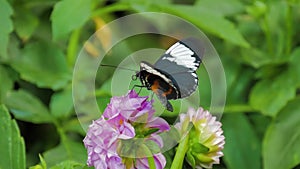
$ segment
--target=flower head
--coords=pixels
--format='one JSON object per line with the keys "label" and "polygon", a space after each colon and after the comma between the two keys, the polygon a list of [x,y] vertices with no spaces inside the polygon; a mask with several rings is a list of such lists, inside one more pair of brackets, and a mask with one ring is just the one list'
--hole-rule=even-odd
{"label": "flower head", "polygon": [[[123,137],[119,130],[112,125],[107,122],[104,118],[100,118],[92,123],[89,127],[89,131],[88,131],[86,136],[83,141],[88,151],[88,157],[87,164],[90,166],[95,166],[96,169],[111,168],[124,168],[124,165],[121,158],[117,153],[117,145],[119,141],[120,137]],[[131,134],[132,135],[128,135],[129,138],[135,136]],[[134,131],[131,132],[134,133]]]}
{"label": "flower head", "polygon": [[119,97],[112,97],[110,102],[103,114],[101,118],[93,122],[90,126],[84,141],[85,146],[88,151],[88,160],[87,162],[89,166],[95,166],[96,169],[101,168],[101,169],[144,168],[149,168],[148,159],[149,154],[138,153],[150,150],[151,152],[150,156],[153,156],[154,161],[156,168],[161,169],[166,165],[166,160],[162,154],[158,150],[164,146],[158,133],[171,129],[166,121],[161,118],[154,116],[154,111],[152,108],[152,101],[147,101],[148,97],[140,97],[135,91],[131,90],[127,95]]}
{"label": "flower head", "polygon": [[189,163],[194,167],[211,168],[213,164],[219,164],[219,158],[223,155],[222,151],[225,143],[223,133],[220,122],[216,121],[216,117],[212,116],[208,111],[204,111],[202,107],[197,110],[191,109],[190,108],[186,114],[180,114],[180,122],[175,125],[175,126],[184,138],[188,133],[189,137],[188,144],[189,144],[186,156]]}
{"label": "flower head", "polygon": [[[112,97],[110,103],[103,113],[103,117],[107,119],[112,119],[120,115],[123,119],[133,121],[137,121],[137,117],[138,118],[146,114],[150,117],[151,116],[152,117],[155,111],[152,107],[152,102],[154,101],[147,101],[148,97],[141,97],[133,90],[131,90],[127,95],[119,97]],[[145,122],[147,121],[142,121]]]}

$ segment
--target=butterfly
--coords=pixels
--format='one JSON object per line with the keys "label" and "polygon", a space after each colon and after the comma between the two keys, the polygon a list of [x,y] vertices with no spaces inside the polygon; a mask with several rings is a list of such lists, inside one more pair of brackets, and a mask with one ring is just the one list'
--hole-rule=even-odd
{"label": "butterfly", "polygon": [[203,57],[204,53],[204,47],[203,43],[199,39],[193,38],[188,38],[177,42],[170,47],[153,65],[145,61],[140,62],[140,70],[135,76],[141,80],[142,86],[139,87],[145,87],[149,90],[152,90],[157,96],[161,103],[165,106],[168,111],[173,111],[173,107],[169,101],[184,98],[189,96],[197,89],[198,83],[198,77],[196,71],[199,67]]}

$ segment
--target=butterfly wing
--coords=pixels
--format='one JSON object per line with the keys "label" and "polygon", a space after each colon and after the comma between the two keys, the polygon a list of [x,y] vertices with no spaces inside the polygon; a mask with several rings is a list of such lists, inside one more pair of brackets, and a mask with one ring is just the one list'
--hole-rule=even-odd
{"label": "butterfly wing", "polygon": [[162,90],[158,89],[155,94],[157,95],[157,97],[160,101],[166,108],[168,111],[173,112],[173,107],[169,101],[168,100],[165,94]]}
{"label": "butterfly wing", "polygon": [[[202,43],[200,40],[193,38],[189,38],[178,42],[171,46],[159,60],[154,64],[155,68],[169,75],[178,87],[181,95],[177,98],[182,98],[190,96],[197,88],[198,84],[198,78],[196,72],[200,65],[202,57],[204,53],[204,48]],[[171,99],[177,99],[176,97]]]}

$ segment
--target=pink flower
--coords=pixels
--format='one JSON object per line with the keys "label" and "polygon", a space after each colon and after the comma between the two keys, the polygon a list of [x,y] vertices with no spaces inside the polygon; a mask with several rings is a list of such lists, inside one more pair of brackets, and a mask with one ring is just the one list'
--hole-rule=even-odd
{"label": "pink flower", "polygon": [[124,168],[124,165],[121,158],[117,153],[117,145],[119,141],[120,138],[124,138],[124,136],[124,135],[128,138],[130,138],[134,137],[134,131],[133,127],[132,130],[129,135],[126,135],[121,134],[121,132],[114,126],[108,123],[104,118],[100,118],[92,123],[89,127],[89,131],[88,131],[86,136],[83,141],[88,151],[88,157],[87,164],[90,166],[95,166],[96,169],[115,168]]}
{"label": "pink flower", "polygon": [[[119,97],[112,97],[110,103],[105,110],[101,118],[93,122],[90,126],[86,136],[84,139],[84,144],[88,151],[88,160],[87,162],[89,166],[93,166],[97,169],[102,169],[143,168],[149,168],[147,156],[130,156],[133,154],[143,151],[148,142],[152,147],[156,147],[156,150],[163,147],[163,143],[158,133],[171,129],[166,121],[161,118],[154,116],[154,111],[152,107],[152,101],[147,101],[148,97],[139,97],[135,91],[131,90],[127,95]],[[166,165],[166,158],[159,152],[155,152],[153,156],[156,168],[161,169]]]}
{"label": "pink flower", "polygon": [[194,167],[199,168],[203,167],[204,168],[212,168],[212,164],[219,164],[219,158],[223,155],[222,151],[224,147],[225,142],[225,138],[223,135],[223,131],[221,128],[222,124],[218,121],[216,121],[216,117],[212,116],[208,111],[204,111],[202,107],[197,110],[191,109],[190,108],[186,114],[180,114],[180,122],[175,125],[182,137],[185,137],[188,133],[189,137],[188,144],[189,144],[189,148],[186,155],[189,163]]}
{"label": "pink flower", "polygon": [[[137,121],[137,117],[138,118],[146,114],[150,117],[153,117],[154,112],[156,112],[152,108],[152,101],[147,101],[148,97],[139,97],[137,93],[133,90],[131,90],[127,95],[119,97],[115,97],[111,98],[111,102],[110,103],[106,109],[103,114],[103,117],[108,119],[112,119],[117,116],[121,116],[123,118],[127,120],[133,121]],[[144,122],[148,122],[146,121],[141,121]]]}

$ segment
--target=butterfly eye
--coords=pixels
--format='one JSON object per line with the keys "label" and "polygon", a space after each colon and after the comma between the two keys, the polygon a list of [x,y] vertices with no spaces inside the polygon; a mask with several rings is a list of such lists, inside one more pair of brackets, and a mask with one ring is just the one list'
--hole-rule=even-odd
{"label": "butterfly eye", "polygon": [[139,75],[139,73],[135,74],[137,75],[132,75],[132,79],[133,81],[137,80],[137,79]]}

